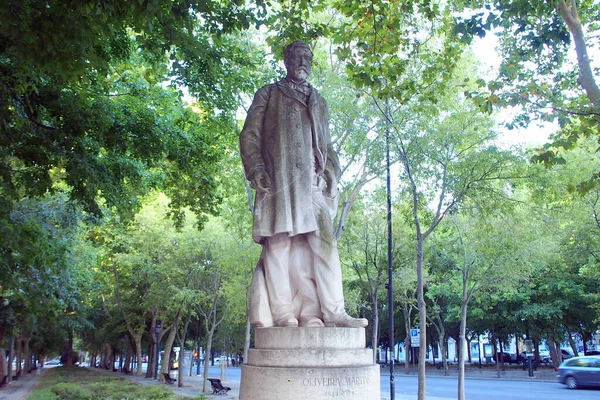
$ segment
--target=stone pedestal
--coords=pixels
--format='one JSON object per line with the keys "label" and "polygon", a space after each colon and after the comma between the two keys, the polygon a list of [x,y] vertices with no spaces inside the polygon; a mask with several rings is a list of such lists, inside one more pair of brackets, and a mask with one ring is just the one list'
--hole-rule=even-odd
{"label": "stone pedestal", "polygon": [[239,400],[316,400],[338,398],[361,400],[380,400],[380,373],[379,366],[373,363],[372,349],[366,349],[364,328],[256,328],[255,348],[249,350],[247,362],[243,365]]}

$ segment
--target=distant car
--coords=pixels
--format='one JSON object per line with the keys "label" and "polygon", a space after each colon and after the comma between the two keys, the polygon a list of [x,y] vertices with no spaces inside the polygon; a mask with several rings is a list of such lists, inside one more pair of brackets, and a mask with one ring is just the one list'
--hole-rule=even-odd
{"label": "distant car", "polygon": [[[573,357],[573,354],[568,351],[564,349],[561,349],[562,357],[563,360],[566,360]],[[542,358],[541,356],[541,362],[546,363],[551,363],[552,361],[551,357],[552,356],[548,355]]]}
{"label": "distant car", "polygon": [[[517,363],[521,363],[523,361],[523,357],[521,355],[515,354],[510,354],[506,352],[498,352],[498,360],[501,362],[509,364]],[[494,357],[494,360],[496,360],[496,357]]]}
{"label": "distant car", "polygon": [[598,355],[600,355],[600,351],[592,350],[585,352],[586,357],[587,356]]}
{"label": "distant car", "polygon": [[559,367],[557,376],[559,383],[566,385],[570,389],[576,389],[582,387],[589,387],[596,386],[600,387],[600,357],[596,356],[583,356],[581,357],[573,357],[562,362]]}
{"label": "distant car", "polygon": [[507,363],[511,363],[512,361],[511,355],[509,353],[503,352],[498,352],[496,356],[494,356],[494,360],[500,362]]}
{"label": "distant car", "polygon": [[45,362],[45,365],[60,365],[61,363],[59,359],[51,359],[53,360],[49,360]]}

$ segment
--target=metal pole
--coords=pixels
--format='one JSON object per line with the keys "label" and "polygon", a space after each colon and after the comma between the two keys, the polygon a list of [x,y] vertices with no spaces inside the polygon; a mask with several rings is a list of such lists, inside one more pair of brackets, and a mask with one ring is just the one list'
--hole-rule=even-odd
{"label": "metal pole", "polygon": [[391,347],[390,370],[390,400],[395,400],[395,375],[394,377],[395,351],[394,324],[393,297],[393,267],[392,246],[393,242],[392,237],[392,213],[391,198],[390,143],[390,116],[389,99],[386,99],[386,153],[387,175],[387,206],[388,248],[388,281],[387,285],[388,293],[388,309],[389,331],[389,344]]}

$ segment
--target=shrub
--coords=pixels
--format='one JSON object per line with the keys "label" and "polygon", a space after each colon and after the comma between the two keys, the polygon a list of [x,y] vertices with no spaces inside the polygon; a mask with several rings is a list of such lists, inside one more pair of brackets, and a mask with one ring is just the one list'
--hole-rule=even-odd
{"label": "shrub", "polygon": [[58,383],[50,390],[62,400],[84,400],[93,399],[90,396],[89,391],[77,384],[67,383]]}

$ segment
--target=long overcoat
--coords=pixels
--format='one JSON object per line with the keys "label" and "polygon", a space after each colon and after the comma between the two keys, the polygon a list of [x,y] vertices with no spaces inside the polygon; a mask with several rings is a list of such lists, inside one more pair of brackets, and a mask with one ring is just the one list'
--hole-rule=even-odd
{"label": "long overcoat", "polygon": [[312,87],[308,98],[290,87],[288,81],[284,79],[274,84],[268,85],[258,90],[248,112],[244,127],[240,135],[240,149],[246,176],[249,180],[257,169],[264,169],[270,177],[271,185],[267,193],[257,191],[255,200],[253,238],[256,242],[261,243],[263,238],[284,232],[294,235],[316,231],[317,225],[312,200],[312,193],[315,173],[325,179],[327,185],[322,189],[332,193],[341,172],[337,155],[332,148],[329,129],[327,104],[321,95]]}

